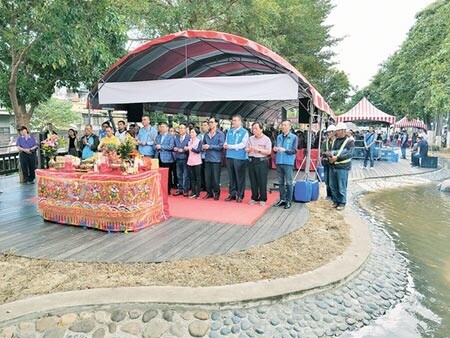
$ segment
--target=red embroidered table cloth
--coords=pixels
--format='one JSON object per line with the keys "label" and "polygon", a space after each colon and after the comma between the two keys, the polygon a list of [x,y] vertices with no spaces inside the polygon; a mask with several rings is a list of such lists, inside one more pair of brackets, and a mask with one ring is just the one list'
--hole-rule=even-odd
{"label": "red embroidered table cloth", "polygon": [[88,173],[66,172],[51,170],[36,170],[36,175],[38,179],[38,207],[44,219],[59,223],[94,228],[110,232],[126,231],[136,231],[151,226],[169,218],[167,183],[168,176],[167,167],[156,170],[147,171],[133,175],[122,175],[118,173]]}

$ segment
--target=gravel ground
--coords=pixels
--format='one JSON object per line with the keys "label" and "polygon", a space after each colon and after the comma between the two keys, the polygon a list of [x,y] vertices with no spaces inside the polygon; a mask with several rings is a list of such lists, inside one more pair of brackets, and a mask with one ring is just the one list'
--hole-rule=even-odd
{"label": "gravel ground", "polygon": [[310,218],[304,227],[274,242],[253,247],[248,250],[230,254],[162,263],[138,263],[132,264],[110,263],[81,263],[32,259],[17,256],[12,253],[0,254],[0,304],[33,296],[65,291],[105,287],[143,286],[158,285],[187,286],[211,286],[233,284],[257,280],[279,278],[314,270],[330,261],[335,257],[343,253],[349,242],[349,228],[339,213],[324,199],[308,205],[310,212]]}

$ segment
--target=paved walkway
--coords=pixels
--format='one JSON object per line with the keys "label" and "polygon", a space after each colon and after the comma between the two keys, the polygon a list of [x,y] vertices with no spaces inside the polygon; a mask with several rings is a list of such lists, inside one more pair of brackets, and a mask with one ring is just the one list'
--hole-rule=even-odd
{"label": "paved walkway", "polygon": [[[283,280],[268,281],[225,287],[222,291],[212,288],[193,288],[189,290],[156,288],[94,290],[52,295],[0,305],[0,327],[3,336],[80,338],[87,337],[244,337],[309,337],[344,336],[350,331],[356,330],[382,315],[405,297],[405,293],[408,283],[407,262],[395,249],[394,245],[382,226],[363,214],[358,215],[356,206],[351,204],[344,214],[352,228],[353,244],[342,257],[338,257],[314,277],[317,271]],[[407,166],[400,164],[396,171],[397,176],[380,180],[364,180],[352,177],[354,194],[359,194],[375,186],[386,187],[414,182],[440,178],[439,173],[428,173],[420,168],[421,177],[408,176],[416,173],[406,170]],[[345,271],[344,275],[337,275],[341,268],[346,267],[352,254],[354,259],[351,268]],[[365,244],[358,248],[353,245],[361,242]],[[372,246],[372,251],[368,256],[369,242]],[[179,296],[186,296],[184,303]],[[327,271],[330,265],[335,267]]]}

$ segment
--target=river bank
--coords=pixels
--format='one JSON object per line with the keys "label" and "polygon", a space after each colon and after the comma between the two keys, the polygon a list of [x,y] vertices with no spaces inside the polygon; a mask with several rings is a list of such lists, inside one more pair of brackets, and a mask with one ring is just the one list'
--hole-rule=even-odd
{"label": "river bank", "polygon": [[[344,283],[324,291],[319,290],[314,292],[266,302],[262,299],[260,305],[238,304],[204,307],[194,307],[165,304],[129,304],[88,307],[56,310],[37,318],[31,318],[3,329],[3,334],[26,333],[39,337],[110,337],[118,334],[124,337],[224,337],[244,337],[261,336],[265,337],[302,336],[312,337],[335,336],[347,336],[365,326],[370,326],[373,321],[396,309],[398,304],[408,297],[410,279],[407,260],[398,251],[391,237],[377,220],[359,208],[359,199],[365,192],[389,188],[428,182],[443,175],[441,171],[420,175],[366,180],[351,183],[351,195],[354,201],[347,207],[358,213],[370,229],[372,240],[372,252],[359,273]],[[321,211],[329,215],[329,209]]]}

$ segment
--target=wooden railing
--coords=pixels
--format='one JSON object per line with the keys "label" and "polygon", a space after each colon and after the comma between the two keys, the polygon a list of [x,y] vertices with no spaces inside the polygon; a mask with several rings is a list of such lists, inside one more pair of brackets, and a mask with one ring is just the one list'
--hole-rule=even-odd
{"label": "wooden railing", "polygon": [[20,171],[19,170],[19,152],[17,151],[8,152],[6,149],[10,147],[0,147],[0,175],[8,174],[16,172]]}

